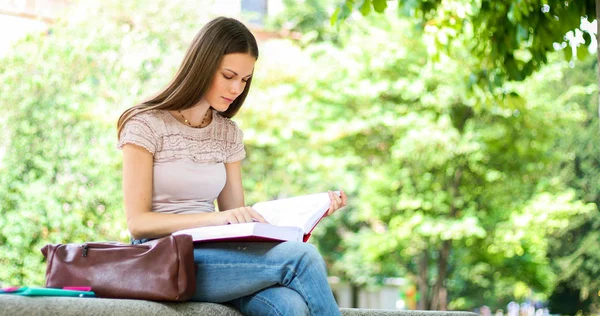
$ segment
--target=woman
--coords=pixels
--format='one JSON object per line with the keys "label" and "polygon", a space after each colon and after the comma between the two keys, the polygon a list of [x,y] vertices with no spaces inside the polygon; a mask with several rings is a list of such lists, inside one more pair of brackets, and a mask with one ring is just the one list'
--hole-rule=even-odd
{"label": "woman", "polygon": [[[123,156],[123,188],[128,227],[135,244],[167,235],[178,230],[202,226],[231,224],[265,220],[244,202],[241,172],[241,161],[245,156],[241,130],[231,119],[241,107],[248,93],[258,52],[256,41],[250,31],[238,20],[220,17],[206,24],[194,38],[174,79],[156,96],[125,111],[118,120],[119,143]],[[337,315],[339,311],[327,282],[325,264],[313,245],[296,242],[266,243],[230,243],[223,242],[195,245],[194,255],[197,266],[197,290],[192,300],[232,304],[245,314],[268,315]],[[330,192],[331,203],[327,216],[346,205],[346,195],[337,196]],[[215,213],[214,202],[216,198],[220,211]]]}

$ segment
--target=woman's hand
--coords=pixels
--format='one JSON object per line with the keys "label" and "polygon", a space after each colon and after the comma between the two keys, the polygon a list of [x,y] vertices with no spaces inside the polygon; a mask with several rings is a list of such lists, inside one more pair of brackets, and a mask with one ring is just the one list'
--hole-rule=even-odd
{"label": "woman's hand", "polygon": [[266,223],[266,220],[257,212],[251,207],[245,206],[215,213],[218,222],[214,225],[222,225],[244,223],[257,222]]}
{"label": "woman's hand", "polygon": [[340,196],[339,196],[335,193],[332,191],[328,191],[329,196],[331,201],[330,206],[326,214],[326,216],[332,215],[335,211],[347,205],[347,196],[343,190],[340,190]]}

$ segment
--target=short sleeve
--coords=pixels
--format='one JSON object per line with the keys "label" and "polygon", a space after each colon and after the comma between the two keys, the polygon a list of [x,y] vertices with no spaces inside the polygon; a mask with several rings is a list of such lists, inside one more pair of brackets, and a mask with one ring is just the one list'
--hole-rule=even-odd
{"label": "short sleeve", "polygon": [[121,131],[120,137],[117,146],[120,150],[126,143],[134,144],[144,148],[154,155],[156,151],[158,142],[158,135],[153,129],[148,118],[143,116],[144,115],[136,115],[126,122]]}
{"label": "short sleeve", "polygon": [[246,157],[246,153],[243,142],[243,133],[241,129],[232,121],[229,122],[233,123],[231,127],[233,127],[230,135],[233,136],[230,140],[226,152],[226,158],[225,163],[230,163],[238,161],[243,159]]}

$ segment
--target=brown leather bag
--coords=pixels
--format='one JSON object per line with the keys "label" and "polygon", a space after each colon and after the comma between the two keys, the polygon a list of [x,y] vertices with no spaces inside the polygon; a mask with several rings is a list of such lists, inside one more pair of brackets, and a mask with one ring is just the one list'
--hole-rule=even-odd
{"label": "brown leather bag", "polygon": [[55,288],[61,288],[67,286],[90,286],[98,297],[111,298],[142,299],[160,301],[186,301],[195,293],[196,287],[195,275],[196,271],[193,255],[193,242],[190,235],[178,235],[165,237],[137,245],[126,244],[111,242],[92,242],[81,244],[66,244],[46,245],[41,250],[47,261],[46,282],[46,287]]}

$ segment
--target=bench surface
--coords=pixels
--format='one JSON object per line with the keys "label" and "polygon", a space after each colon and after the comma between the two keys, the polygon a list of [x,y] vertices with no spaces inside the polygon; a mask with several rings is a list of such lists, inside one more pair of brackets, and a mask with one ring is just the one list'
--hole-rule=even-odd
{"label": "bench surface", "polygon": [[[191,302],[177,303],[158,302],[139,300],[88,298],[58,297],[27,297],[15,295],[0,295],[0,315],[104,315],[108,316],[129,315],[206,315],[242,316],[237,310],[229,306],[220,304]],[[396,315],[407,316],[475,316],[475,313],[467,312],[427,311],[411,311],[368,309],[340,308],[343,316],[392,316]]]}

